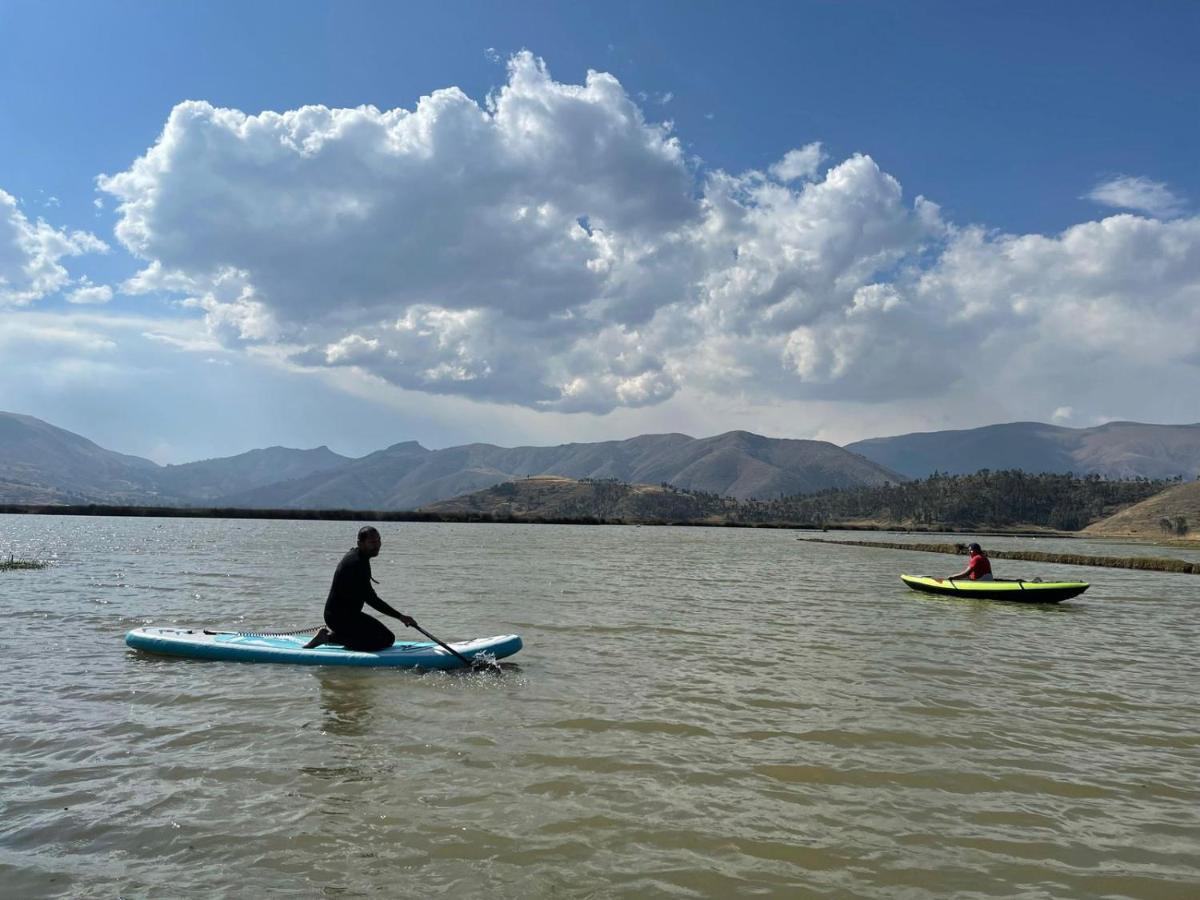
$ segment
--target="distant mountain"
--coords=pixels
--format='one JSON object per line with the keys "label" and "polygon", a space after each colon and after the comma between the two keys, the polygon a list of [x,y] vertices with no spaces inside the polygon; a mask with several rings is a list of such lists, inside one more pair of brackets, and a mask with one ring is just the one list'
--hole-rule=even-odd
{"label": "distant mountain", "polygon": [[845,448],[912,478],[926,477],[936,471],[953,474],[969,474],[985,468],[994,470],[1019,469],[1029,473],[1095,473],[1114,478],[1195,478],[1200,471],[1200,425],[1157,425],[1114,421],[1098,427],[1078,429],[1028,422],[1018,422],[958,431],[941,431],[871,439],[850,444]]}
{"label": "distant mountain", "polygon": [[1107,518],[1088,526],[1083,533],[1101,536],[1129,536],[1159,539],[1166,537],[1189,537],[1200,541],[1200,481],[1191,481],[1170,488]]}
{"label": "distant mountain", "polygon": [[251,451],[234,457],[163,467],[147,459],[111,452],[78,435],[29,416],[0,412],[0,503],[21,504],[208,505],[212,500],[233,490],[248,490],[285,478],[325,472],[351,461],[323,447],[310,450],[295,450],[279,447]]}
{"label": "distant mountain", "polygon": [[393,492],[395,484],[403,481],[424,463],[431,452],[416,442],[404,442],[353,461],[331,472],[317,473],[220,498],[215,505],[260,508],[323,509],[370,509],[399,508],[383,502],[381,498]]}
{"label": "distant mountain", "polygon": [[745,500],[809,494],[828,488],[857,488],[923,477],[935,471],[966,475],[981,469],[1097,473],[1112,477],[1195,478],[1200,471],[1200,425],[1147,425],[1119,421],[1087,430],[1026,423],[866,440],[840,448],[828,442],[769,438],[739,430],[699,440],[682,434],[645,435],[621,441],[509,448],[480,443],[433,451],[410,440],[354,460],[320,447],[308,451],[271,446],[230,457],[162,467],[147,459],[111,452],[82,437],[29,416],[0,412],[0,503],[224,506],[293,509],[412,509],[538,474],[574,479],[610,479],[633,485],[669,484],[679,488]]}
{"label": "distant mountain", "polygon": [[169,492],[197,503],[204,503],[232,493],[247,491],[275,482],[305,477],[317,473],[328,473],[352,460],[322,446],[314,449],[302,450],[274,446],[266,449],[257,449],[232,457],[211,459],[179,465],[169,465],[159,470],[158,478]]}
{"label": "distant mountain", "polygon": [[158,496],[157,473],[161,467],[150,460],[109,451],[78,435],[29,416],[0,412],[0,503],[145,503]]}
{"label": "distant mountain", "polygon": [[830,488],[849,488],[905,480],[899,474],[828,442],[769,438],[743,431],[734,431],[714,437],[682,443],[647,460],[635,470],[615,477],[634,482],[654,483],[664,481],[678,487],[744,499],[753,498],[766,499],[783,495],[806,494]]}
{"label": "distant mountain", "polygon": [[831,487],[849,487],[903,480],[902,476],[827,442],[773,439],[739,431],[700,440],[680,434],[646,435],[623,441],[507,449],[479,443],[432,452],[415,443],[400,444],[347,464],[328,474],[320,474],[222,498],[221,505],[273,508],[411,509],[530,475],[554,475],[574,479],[610,479],[639,484],[669,483],[679,487],[743,499],[812,492]]}

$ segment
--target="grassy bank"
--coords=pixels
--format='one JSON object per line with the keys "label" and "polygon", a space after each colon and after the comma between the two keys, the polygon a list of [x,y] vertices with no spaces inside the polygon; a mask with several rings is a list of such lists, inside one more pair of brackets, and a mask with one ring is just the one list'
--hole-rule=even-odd
{"label": "grassy bank", "polygon": [[[73,505],[0,504],[0,514],[21,514],[81,516],[260,519],[265,520],[461,523],[607,525],[760,528],[823,531],[828,529],[810,522],[776,521],[737,521],[718,517],[692,518],[653,516],[603,516],[580,514],[549,515],[515,512],[498,512],[463,510],[362,510],[340,509],[260,509],[254,508],[126,506],[101,504]],[[883,526],[850,524],[844,527],[854,531],[905,530],[903,526],[888,528]],[[995,534],[1053,536],[1053,532],[1012,530]],[[983,530],[972,534],[989,534]],[[841,530],[841,525],[831,526]]]}
{"label": "grassy bank", "polygon": [[[105,505],[0,504],[0,514],[29,514],[87,516],[217,518],[282,520],[539,524],[625,525],[788,529],[822,532],[830,530],[872,532],[944,533],[961,530],[952,525],[913,525],[909,523],[878,521],[829,522],[820,524],[807,520],[750,520],[726,518],[716,515],[703,518],[663,515],[602,516],[581,514],[548,515],[524,512],[473,510],[366,510],[332,509],[271,509],[204,507],[165,507]],[[974,527],[969,532],[974,535],[1055,537],[1069,539],[1071,534],[1044,529],[1015,526],[990,529]]]}
{"label": "grassy bank", "polygon": [[437,521],[450,520],[442,516],[409,511],[368,511],[339,509],[317,510],[226,508],[218,507],[172,507],[130,506],[99,504],[79,505],[51,505],[9,504],[0,506],[0,513],[81,516],[266,519],[310,520],[383,521]]}
{"label": "grassy bank", "polygon": [[815,528],[810,524],[799,525],[792,523],[714,521],[611,517],[580,515],[532,515],[480,512],[385,511],[337,509],[264,509],[197,507],[161,507],[94,505],[71,506],[59,505],[9,505],[0,505],[0,514],[23,514],[91,516],[246,519],[317,521],[533,524],[685,526],[772,528]]}
{"label": "grassy bank", "polygon": [[[1156,557],[1117,557],[1051,553],[1036,551],[1020,551],[996,550],[987,552],[988,558],[1070,565],[1078,565],[1191,574],[1200,574],[1200,564],[1177,559]],[[817,538],[799,538],[807,542],[884,549],[902,550],[956,555],[966,553],[966,544],[950,544],[882,542],[825,539]]]}

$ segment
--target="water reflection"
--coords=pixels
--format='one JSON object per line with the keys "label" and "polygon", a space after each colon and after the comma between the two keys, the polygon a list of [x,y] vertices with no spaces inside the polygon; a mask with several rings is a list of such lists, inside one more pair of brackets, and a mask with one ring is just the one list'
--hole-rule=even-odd
{"label": "water reflection", "polygon": [[341,737],[360,737],[369,731],[374,717],[375,705],[373,695],[376,690],[377,674],[368,670],[349,668],[318,667],[314,673],[320,687],[320,704],[322,715],[322,731]]}
{"label": "water reflection", "polygon": [[[361,764],[364,739],[371,734],[376,719],[375,674],[369,670],[317,667],[312,671],[319,687],[320,718],[317,724],[321,734],[332,737],[333,741],[325,747],[327,765],[305,765],[297,767],[299,772],[339,786],[371,779]],[[341,814],[335,808],[331,814]]]}
{"label": "water reflection", "polygon": [[1062,615],[1087,614],[1086,605],[1072,600],[1083,599],[1084,595],[1079,598],[1058,603],[1042,603],[1014,602],[979,598],[924,594],[911,591],[905,595],[897,588],[897,595],[917,602],[965,608],[973,612],[981,611],[1000,610],[1018,615]]}

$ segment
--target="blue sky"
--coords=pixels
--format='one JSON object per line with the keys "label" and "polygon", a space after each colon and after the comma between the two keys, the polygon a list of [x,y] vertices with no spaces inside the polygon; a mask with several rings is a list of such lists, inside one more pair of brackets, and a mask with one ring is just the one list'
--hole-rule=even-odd
{"label": "blue sky", "polygon": [[[117,449],[173,463],[278,443],[360,454],[395,441],[552,443],[673,430],[705,435],[733,428],[842,442],[887,433],[1030,419],[1082,426],[1113,418],[1196,422],[1200,359],[1181,335],[1200,333],[1200,252],[1197,248],[1200,6],[1193,3],[727,3],[487,4],[5,2],[0,5],[0,189],[15,201],[0,242],[0,285],[10,284],[0,336],[0,408],[37,415]],[[316,156],[281,157],[272,149],[315,127],[323,136]],[[379,113],[312,124],[294,111],[366,106]],[[246,130],[220,111],[293,115]],[[170,121],[179,146],[138,168]],[[427,104],[418,129],[418,102],[454,86],[469,103]],[[428,143],[396,149],[396,135],[411,125]],[[202,101],[187,117],[171,117],[183,101]],[[537,128],[513,137],[531,108]],[[405,126],[389,110],[413,112]]]}

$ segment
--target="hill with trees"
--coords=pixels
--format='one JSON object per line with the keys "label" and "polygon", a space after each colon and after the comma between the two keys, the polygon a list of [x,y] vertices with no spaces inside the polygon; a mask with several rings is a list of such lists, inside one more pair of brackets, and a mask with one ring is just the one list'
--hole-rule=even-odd
{"label": "hill with trees", "polygon": [[1200,541],[1200,480],[1178,484],[1141,502],[1089,526],[1084,530],[1089,534],[1108,537],[1122,536],[1155,539],[1170,538],[1186,538]]}
{"label": "hill with trees", "polygon": [[982,472],[971,475],[934,475],[928,478],[904,483],[822,491],[815,494],[786,496],[768,500],[745,500],[669,485],[639,485],[610,480],[576,480],[564,478],[531,478],[501,484],[482,491],[423,507],[421,511],[455,516],[549,520],[584,520],[762,525],[784,524],[814,527],[866,526],[936,530],[975,529],[1038,529],[1075,531],[1162,491],[1174,483],[1144,479],[1110,480],[1098,476],[1030,475],[1018,471]]}

